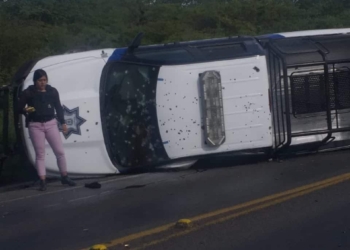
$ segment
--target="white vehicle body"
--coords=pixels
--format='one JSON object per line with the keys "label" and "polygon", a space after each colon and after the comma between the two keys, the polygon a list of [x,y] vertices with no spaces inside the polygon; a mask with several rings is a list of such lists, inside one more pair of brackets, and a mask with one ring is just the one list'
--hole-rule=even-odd
{"label": "white vehicle body", "polygon": [[[43,69],[47,72],[49,79],[49,84],[56,88],[59,92],[62,105],[66,106],[65,114],[65,118],[72,123],[68,122],[68,127],[72,127],[73,133],[67,138],[61,133],[67,159],[69,171],[74,174],[103,174],[118,173],[118,171],[112,164],[106,152],[101,126],[101,119],[99,109],[99,85],[102,70],[106,62],[106,58],[101,57],[101,50],[96,51],[92,51],[48,57],[37,62],[24,82],[23,89],[33,84],[33,72],[37,69]],[[45,161],[48,172],[58,172],[56,157],[46,140],[46,152]],[[28,156],[33,165],[35,162],[35,152],[27,129],[22,125],[25,146],[28,152]],[[112,49],[103,50],[108,54],[113,53]],[[77,118],[85,119],[80,126]],[[22,117],[22,124],[24,124],[24,117]],[[71,111],[71,118],[69,113]]]}
{"label": "white vehicle body", "polygon": [[[165,151],[168,158],[166,162],[155,164],[161,166],[182,165],[191,165],[200,157],[239,151],[274,148],[274,125],[271,111],[269,95],[270,87],[269,83],[270,79],[266,55],[260,54],[223,60],[212,60],[201,62],[166,65],[160,65],[155,92],[155,99],[158,131]],[[61,102],[65,110],[65,117],[70,132],[67,136],[61,135],[68,163],[69,172],[74,175],[116,174],[120,172],[122,168],[111,157],[104,133],[103,122],[104,116],[101,112],[101,95],[108,95],[113,90],[101,91],[101,78],[106,65],[116,49],[99,50],[47,57],[37,62],[26,77],[20,90],[22,90],[33,84],[32,80],[33,72],[37,69],[43,69],[48,73],[49,83],[59,91]],[[221,77],[223,110],[224,116],[225,140],[221,145],[214,147],[207,145],[203,133],[204,120],[199,85],[198,75],[207,71],[219,71]],[[258,37],[262,38],[311,36],[329,34],[349,33],[350,29],[332,29],[326,30],[304,31],[274,34]],[[34,166],[35,160],[35,153],[27,129],[23,126],[25,117],[22,117],[21,131],[23,135],[23,143],[27,151],[30,161]],[[47,142],[45,163],[48,171],[53,174],[58,172],[55,155]],[[304,143],[315,140],[315,136],[295,139],[294,144]],[[322,140],[322,136],[316,135],[317,140]],[[131,149],[132,145],[124,144]],[[180,159],[180,164],[174,161]]]}

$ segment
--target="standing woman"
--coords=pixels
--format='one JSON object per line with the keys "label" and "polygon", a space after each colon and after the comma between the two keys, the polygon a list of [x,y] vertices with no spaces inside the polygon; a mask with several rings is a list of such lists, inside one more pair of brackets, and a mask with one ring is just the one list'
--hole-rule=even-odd
{"label": "standing woman", "polygon": [[33,81],[35,85],[32,85],[22,92],[19,102],[19,112],[26,116],[26,126],[29,130],[29,134],[35,151],[36,157],[35,165],[40,179],[40,190],[45,192],[46,188],[45,148],[45,139],[47,140],[53,151],[57,159],[57,164],[61,174],[61,183],[71,186],[75,186],[75,183],[67,176],[67,165],[62,141],[58,127],[58,123],[55,117],[55,110],[59,121],[62,125],[63,133],[67,133],[67,126],[64,119],[63,110],[57,89],[49,85],[47,73],[43,69],[39,69],[34,72]]}

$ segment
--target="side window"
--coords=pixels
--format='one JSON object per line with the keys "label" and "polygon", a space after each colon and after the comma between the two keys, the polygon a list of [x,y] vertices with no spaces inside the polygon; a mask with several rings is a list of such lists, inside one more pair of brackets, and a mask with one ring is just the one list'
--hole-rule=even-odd
{"label": "side window", "polygon": [[134,53],[137,58],[146,60],[150,61],[166,63],[180,63],[191,62],[195,59],[193,57],[187,50],[183,49],[174,49],[170,50],[160,50],[156,51],[156,50],[141,51]]}
{"label": "side window", "polygon": [[204,55],[206,58],[214,60],[217,59],[231,58],[236,56],[238,55],[245,54],[247,51],[243,43],[236,43],[234,44],[214,45],[201,46],[197,47]]}

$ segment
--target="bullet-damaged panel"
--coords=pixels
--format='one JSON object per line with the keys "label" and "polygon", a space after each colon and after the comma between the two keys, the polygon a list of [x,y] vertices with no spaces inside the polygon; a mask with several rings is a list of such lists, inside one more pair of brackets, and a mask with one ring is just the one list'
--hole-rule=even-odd
{"label": "bullet-damaged panel", "polygon": [[[271,128],[271,120],[268,96],[268,80],[265,57],[253,57],[251,58],[178,66],[165,66],[161,67],[158,78],[157,93],[157,112],[160,131],[164,146],[170,158],[176,158],[211,153],[215,153],[272,146]],[[200,74],[207,71],[220,71],[222,90],[224,121],[224,125],[226,137],[224,143],[218,147],[210,147],[205,140],[205,126],[200,87]]]}

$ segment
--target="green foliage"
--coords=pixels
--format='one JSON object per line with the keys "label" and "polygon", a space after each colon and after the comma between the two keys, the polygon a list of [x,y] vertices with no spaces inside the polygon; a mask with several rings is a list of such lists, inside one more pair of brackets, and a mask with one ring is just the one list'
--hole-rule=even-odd
{"label": "green foliage", "polygon": [[67,51],[81,48],[92,49],[107,47],[126,46],[136,34],[141,31],[145,32],[144,44],[169,42],[234,35],[253,35],[274,32],[326,28],[349,27],[350,1],[345,0],[198,0],[64,0],[9,0],[0,2],[0,85],[7,84],[16,70],[22,63],[31,58],[63,53]]}
{"label": "green foliage", "polygon": [[56,0],[0,0],[0,86],[10,83],[12,77],[20,65],[28,60],[34,58],[63,53],[72,50],[126,46],[138,32],[145,31],[144,44],[160,43],[227,36],[242,35],[254,35],[274,32],[313,29],[350,27],[350,1],[346,0],[200,0]]}
{"label": "green foliage", "polygon": [[[30,59],[64,53],[70,50],[83,49],[114,48],[127,45],[140,30],[146,33],[142,44],[161,43],[228,36],[243,35],[252,35],[300,30],[350,27],[350,0],[344,0],[177,0],[30,0],[0,0],[0,86],[10,83],[12,77],[21,64]],[[10,130],[10,142],[14,141],[14,131]],[[0,110],[0,130],[2,130],[2,114]],[[11,111],[10,129],[14,127]],[[2,131],[0,131],[0,153],[1,155],[1,137]]]}
{"label": "green foliage", "polygon": [[276,32],[312,29],[350,27],[350,1],[346,0],[200,0],[56,0],[0,0],[0,86],[10,83],[11,78],[20,65],[26,61],[34,58],[63,53],[71,50],[126,46],[138,32],[145,31],[144,44],[160,43],[227,36],[242,35],[252,35]]}

